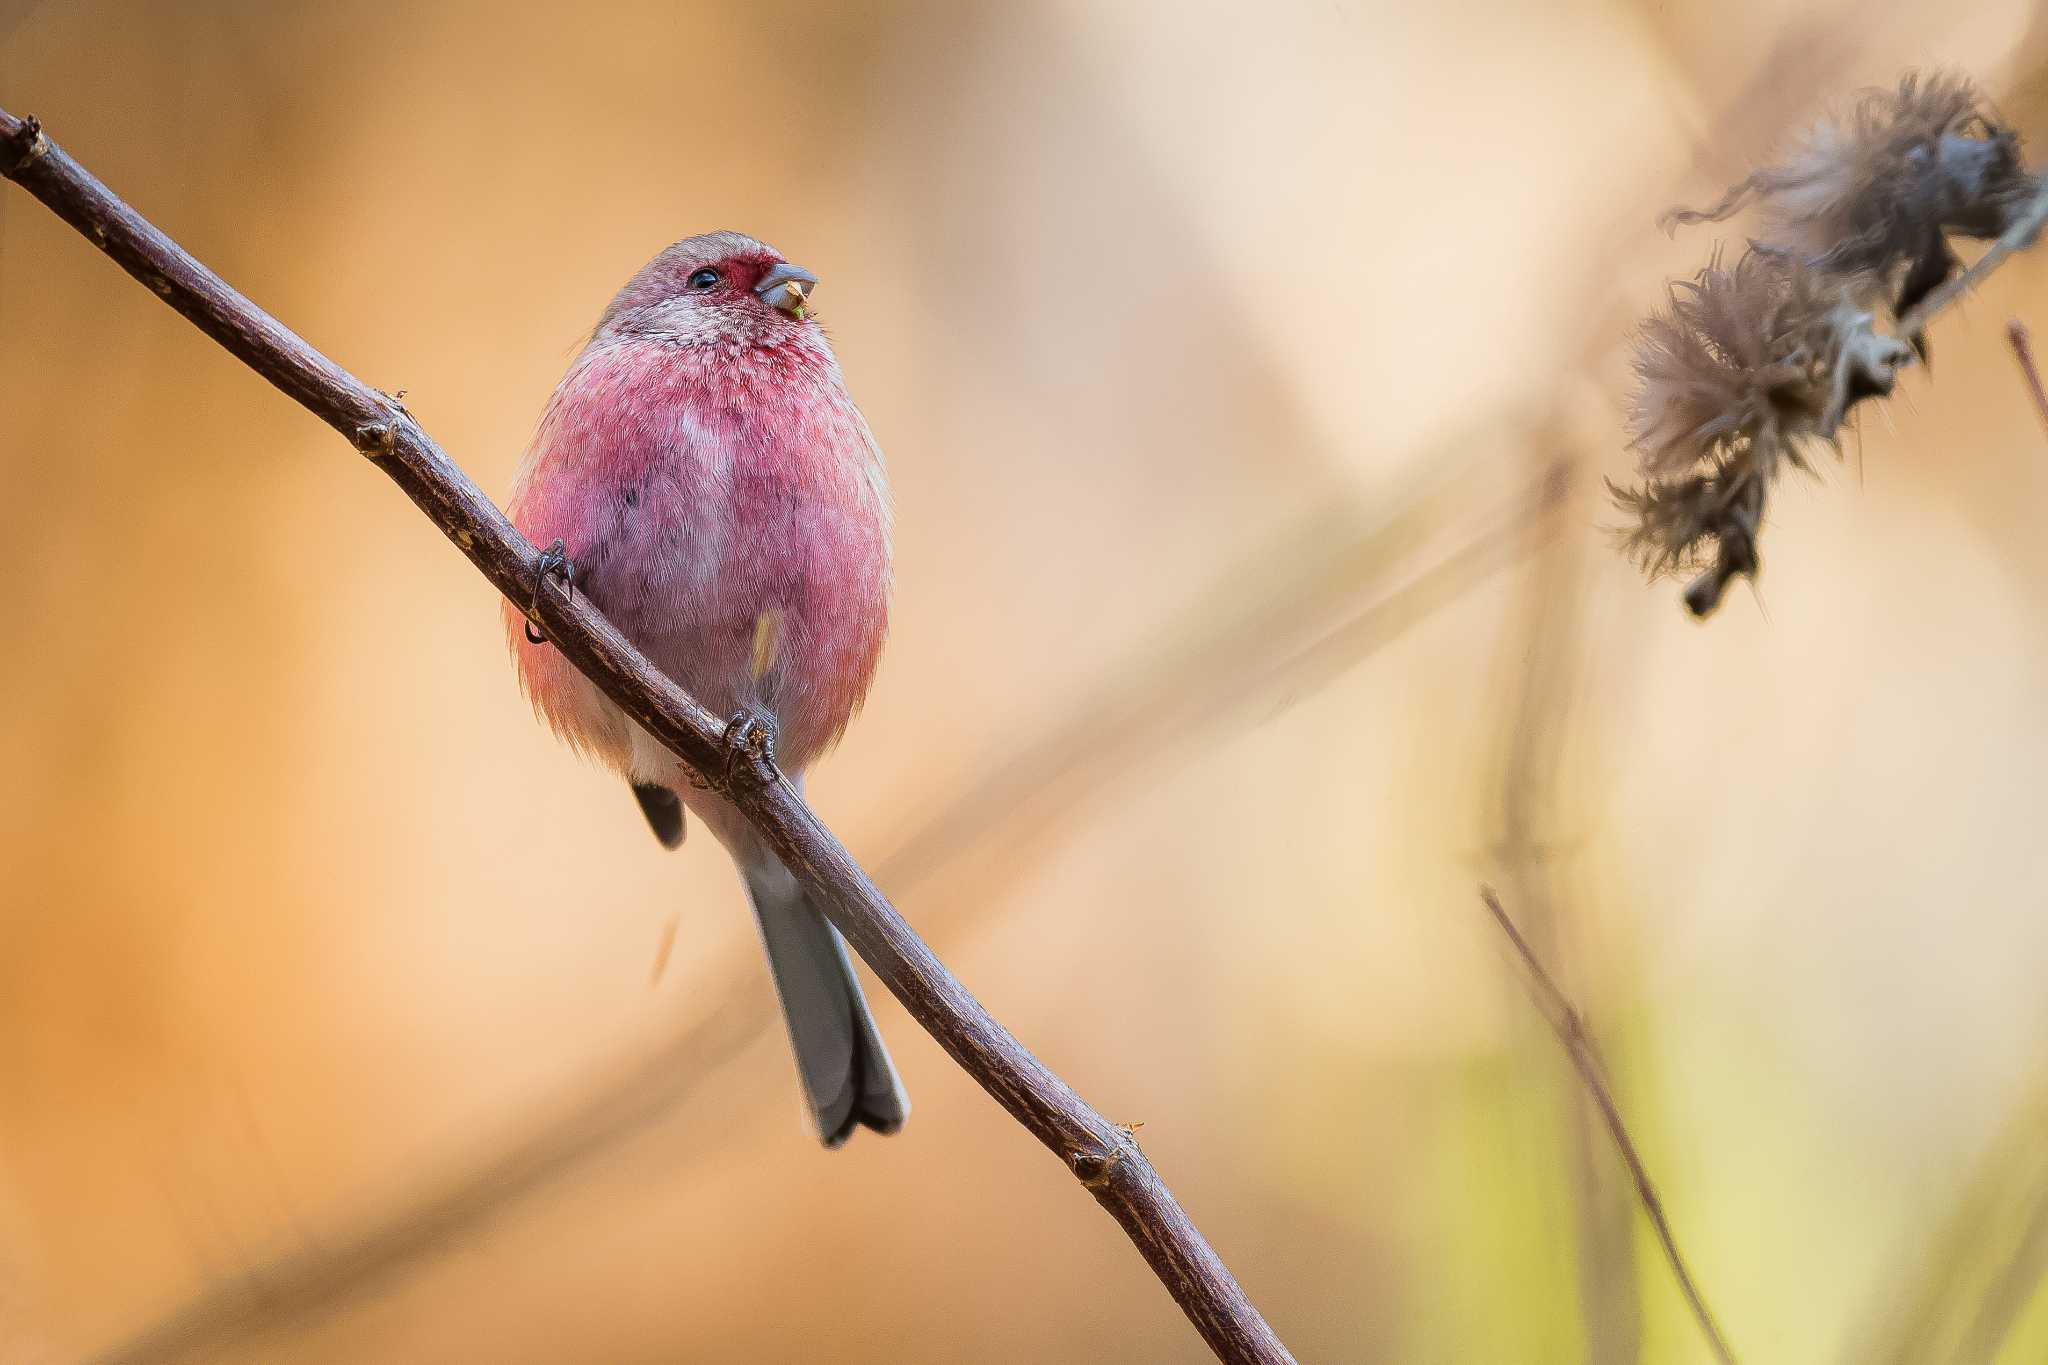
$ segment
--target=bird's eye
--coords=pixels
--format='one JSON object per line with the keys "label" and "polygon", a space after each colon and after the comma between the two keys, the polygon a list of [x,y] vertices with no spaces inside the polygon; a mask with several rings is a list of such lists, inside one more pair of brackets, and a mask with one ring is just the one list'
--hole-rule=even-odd
{"label": "bird's eye", "polygon": [[721,275],[716,269],[704,268],[691,273],[687,281],[687,287],[694,291],[702,292],[711,289],[721,281]]}

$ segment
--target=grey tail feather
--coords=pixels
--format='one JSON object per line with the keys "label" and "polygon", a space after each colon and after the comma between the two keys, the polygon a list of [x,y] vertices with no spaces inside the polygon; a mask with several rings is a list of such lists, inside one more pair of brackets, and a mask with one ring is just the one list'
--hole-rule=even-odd
{"label": "grey tail feather", "polygon": [[855,976],[845,943],[789,872],[770,855],[760,853],[742,869],[754,906],[804,1089],[819,1135],[827,1147],[838,1147],[860,1125],[884,1134],[898,1131],[908,1117],[910,1104]]}
{"label": "grey tail feather", "polygon": [[679,797],[667,787],[650,783],[635,783],[632,790],[653,832],[664,847],[672,850],[683,844],[685,825],[684,811]]}

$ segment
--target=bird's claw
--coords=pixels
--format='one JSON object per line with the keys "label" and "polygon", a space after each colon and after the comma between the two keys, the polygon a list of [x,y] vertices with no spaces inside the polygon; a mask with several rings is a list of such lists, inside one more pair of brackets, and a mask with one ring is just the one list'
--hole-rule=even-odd
{"label": "bird's claw", "polygon": [[526,616],[525,635],[530,644],[545,644],[548,638],[538,627],[538,608],[543,583],[550,575],[560,578],[568,592],[573,594],[575,583],[575,565],[566,553],[565,541],[558,537],[536,558],[534,581]]}
{"label": "bird's claw", "polygon": [[723,735],[723,787],[730,792],[743,785],[766,787],[777,778],[775,751],[777,732],[774,721],[766,715],[742,709],[730,717]]}

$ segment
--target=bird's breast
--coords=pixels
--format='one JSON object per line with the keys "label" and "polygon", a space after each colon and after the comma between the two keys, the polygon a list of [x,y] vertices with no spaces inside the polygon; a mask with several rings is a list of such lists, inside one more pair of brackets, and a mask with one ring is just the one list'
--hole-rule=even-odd
{"label": "bird's breast", "polygon": [[887,510],[874,444],[827,354],[678,354],[661,346],[632,345],[586,356],[565,380],[547,414],[514,503],[515,521],[540,546],[562,537],[586,591],[633,642],[705,705],[722,714],[745,707],[766,711],[779,721],[785,765],[798,769],[838,735],[866,692],[886,629],[889,570]]}

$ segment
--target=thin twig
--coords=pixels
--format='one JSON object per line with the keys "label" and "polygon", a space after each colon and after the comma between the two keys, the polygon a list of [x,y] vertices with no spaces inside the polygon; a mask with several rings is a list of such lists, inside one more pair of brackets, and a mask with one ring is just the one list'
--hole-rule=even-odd
{"label": "thin twig", "polygon": [[[1495,855],[1532,940],[1555,943],[1558,917],[1552,835],[1545,822],[1558,808],[1562,751],[1570,734],[1579,698],[1571,679],[1583,656],[1587,594],[1581,580],[1584,539],[1569,536],[1551,542],[1522,581],[1515,629],[1503,645],[1516,679],[1497,778],[1488,783],[1490,825],[1498,831]],[[1559,1110],[1578,1255],[1577,1289],[1585,1338],[1585,1365],[1638,1365],[1642,1358],[1642,1325],[1638,1311],[1641,1275],[1633,1249],[1633,1197],[1611,1177],[1599,1121],[1567,1075],[1556,1078],[1575,1099]],[[1560,462],[1581,463],[1561,403],[1540,421],[1537,449],[1558,449]]]}
{"label": "thin twig", "polygon": [[1898,321],[1894,334],[1905,340],[1914,340],[1923,333],[1936,316],[1978,285],[2014,253],[2032,245],[2048,221],[2048,177],[2044,177],[2042,187],[2023,214],[1966,270],[1932,292]]}
{"label": "thin twig", "polygon": [[[1179,646],[1161,649],[1135,681],[1118,691],[1134,667],[1118,667],[1086,691],[1112,700],[1086,709],[992,768],[993,775],[957,793],[875,865],[875,879],[900,897],[982,844],[1001,840],[1014,852],[1100,801],[1116,781],[1151,774],[1237,715],[1284,691],[1291,702],[1313,693],[1421,620],[1451,606],[1544,541],[1564,490],[1549,471],[1431,568],[1393,588],[1421,526],[1440,512],[1435,494],[1419,498],[1387,523],[1362,534],[1344,518],[1319,513],[1289,528],[1278,545],[1352,540],[1351,548],[1262,597],[1261,613],[1216,621],[1227,591],[1276,559],[1269,549],[1223,566],[1207,588],[1191,595]],[[531,1131],[485,1148],[489,1154],[450,1180],[413,1192],[363,1225],[322,1237],[318,1249],[279,1251],[191,1299],[98,1358],[100,1365],[147,1365],[214,1356],[357,1300],[412,1264],[473,1240],[478,1225],[607,1152],[684,1103],[696,1079],[781,1023],[771,1008],[729,1002],[685,1025],[657,1050],[606,1070],[601,1081],[550,1110]],[[941,944],[984,920],[998,899],[946,898],[920,919],[929,938]],[[746,961],[734,958],[706,975],[713,981],[735,977]],[[1327,630],[1295,653],[1287,648],[1305,629]],[[1063,799],[1037,810],[1033,798],[1054,789]],[[1369,605],[1340,614],[1351,598],[1369,598]],[[1466,432],[1443,452],[1475,439]]]}
{"label": "thin twig", "polygon": [[728,749],[724,724],[652,666],[583,595],[537,573],[537,552],[400,405],[345,371],[239,294],[103,186],[45,135],[37,122],[0,111],[0,173],[12,178],[233,355],[348,438],[425,512],[503,595],[525,604],[539,580],[538,623],[566,659],[701,778],[721,788],[825,909],[834,923],[911,1014],[977,1083],[1057,1156],[1119,1223],[1216,1355],[1231,1363],[1293,1360],[1126,1132],[1108,1122],[1014,1039],[934,956],[799,795],[761,755]]}
{"label": "thin twig", "polygon": [[2034,358],[2029,330],[2024,323],[2014,319],[2008,325],[2008,336],[2043,428],[2048,428],[2048,390],[2044,390],[2043,381]]}
{"label": "thin twig", "polygon": [[1528,972],[1541,1008],[1589,1091],[1624,1162],[1677,1281],[1717,1360],[1724,1365],[1735,1365],[1735,1359],[1679,1249],[1660,1198],[1607,1085],[1578,1011],[1550,976],[1489,887],[1481,887],[1482,900],[1516,950]]}

